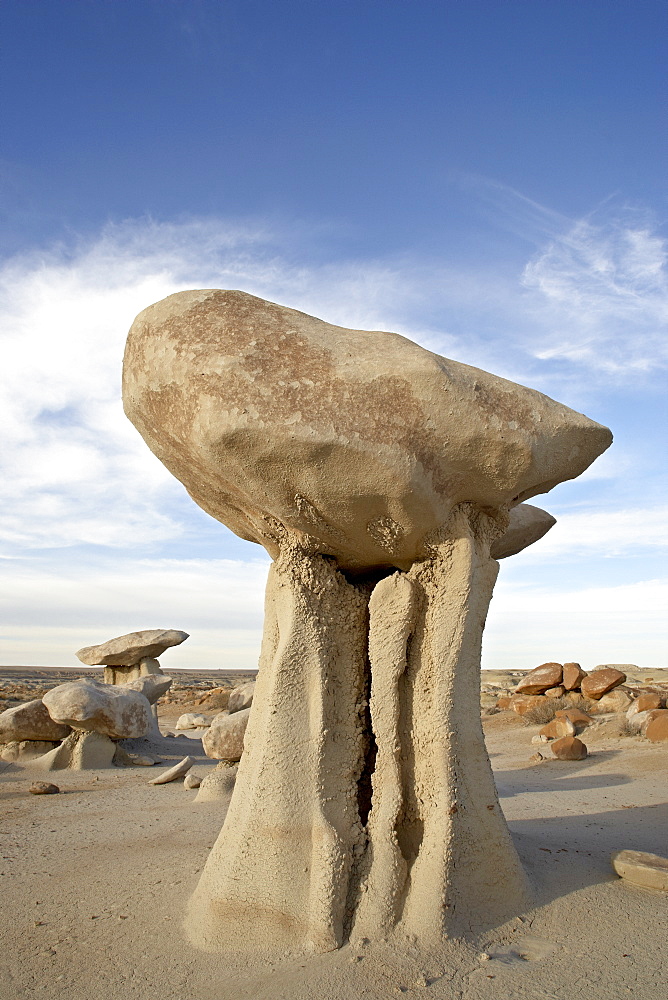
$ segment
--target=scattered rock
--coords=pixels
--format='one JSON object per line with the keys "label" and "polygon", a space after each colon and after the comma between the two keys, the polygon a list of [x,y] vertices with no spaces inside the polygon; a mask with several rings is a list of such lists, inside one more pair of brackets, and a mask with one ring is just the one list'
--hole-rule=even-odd
{"label": "scattered rock", "polygon": [[567,717],[575,726],[577,731],[592,724],[593,720],[587,713],[577,708],[570,709],[564,709],[558,710],[555,714],[555,718]]}
{"label": "scattered rock", "polygon": [[581,691],[587,697],[597,701],[605,694],[626,681],[626,674],[612,667],[598,667],[591,673],[584,678],[581,683]]}
{"label": "scattered rock", "polygon": [[549,723],[541,728],[538,735],[551,739],[557,739],[569,736],[574,736],[576,731],[575,725],[568,716],[564,716],[556,717]]}
{"label": "scattered rock", "polygon": [[13,742],[6,744],[0,754],[0,758],[10,762],[31,760],[40,757],[58,747],[59,743],[54,741],[32,740],[24,740],[26,741]]}
{"label": "scattered rock", "polygon": [[567,736],[556,740],[550,744],[552,752],[557,759],[570,761],[584,759],[587,755],[588,751],[584,743],[574,736]]}
{"label": "scattered rock", "polygon": [[528,711],[533,708],[544,703],[543,697],[536,695],[521,695],[517,694],[510,697],[509,707],[515,712],[520,715],[524,715]]}
{"label": "scattered rock", "polygon": [[255,690],[256,681],[250,681],[234,688],[230,694],[228,702],[227,709],[230,715],[250,708],[252,704]]}
{"label": "scattered rock", "polygon": [[6,710],[0,714],[0,743],[31,741],[58,741],[64,739],[71,731],[69,725],[59,723],[53,720],[41,699],[35,699],[13,707]]}
{"label": "scattered rock", "polygon": [[552,688],[561,684],[563,672],[563,665],[555,662],[548,662],[531,670],[519,683],[516,687],[516,693],[526,695],[539,695],[544,693],[547,689]]}
{"label": "scattered rock", "polygon": [[640,694],[628,711],[630,713],[634,710],[637,712],[651,711],[663,708],[663,700],[660,694],[653,692],[648,692]]}
{"label": "scattered rock", "polygon": [[627,688],[620,686],[605,694],[595,703],[594,711],[598,713],[625,713],[633,703],[633,697]]}
{"label": "scattered rock", "polygon": [[184,787],[187,789],[192,789],[199,788],[201,784],[202,779],[198,776],[191,773],[185,774],[184,783]]}
{"label": "scattered rock", "polygon": [[162,673],[150,673],[126,682],[121,686],[128,689],[136,691],[144,695],[151,705],[155,704],[167,691],[172,686],[172,678]]}
{"label": "scattered rock", "polygon": [[176,730],[185,730],[196,729],[210,726],[209,718],[200,713],[186,713],[181,715],[177,721],[175,727]]}
{"label": "scattered rock", "polygon": [[566,691],[572,691],[580,688],[581,682],[586,676],[586,673],[577,662],[569,662],[563,664],[563,674],[562,683]]}
{"label": "scattered rock", "polygon": [[549,742],[550,737],[546,735],[536,734],[531,739],[532,744],[543,744]]}
{"label": "scattered rock", "polygon": [[79,730],[93,731],[116,739],[146,735],[152,727],[152,717],[150,704],[144,695],[126,687],[104,684],[89,680],[80,680],[59,685],[44,694],[43,702],[53,720]]}
{"label": "scattered rock", "polygon": [[207,710],[214,711],[219,711],[227,708],[230,695],[230,688],[219,687],[210,690],[193,703],[196,704]]}
{"label": "scattered rock", "polygon": [[32,784],[29,788],[29,792],[34,795],[55,794],[60,793],[60,788],[55,784],[47,782],[37,781]]}
{"label": "scattered rock", "polygon": [[538,763],[546,759],[543,754],[538,751],[530,756],[529,760],[534,763]]}
{"label": "scattered rock", "polygon": [[668,740],[668,709],[660,709],[648,712],[647,721],[643,727],[643,731],[646,738],[653,742],[662,742]]}
{"label": "scattered rock", "polygon": [[48,771],[67,769],[76,770],[87,770],[111,767],[116,750],[116,744],[106,735],[94,732],[82,731],[74,731],[56,748],[33,761],[31,766]]}
{"label": "scattered rock", "polygon": [[631,850],[623,850],[614,853],[611,858],[612,866],[616,873],[626,881],[647,888],[668,891],[668,859],[654,854]]}
{"label": "scattered rock", "polygon": [[76,654],[80,661],[88,665],[130,666],[139,663],[140,659],[158,657],[167,649],[181,643],[189,637],[188,633],[177,630],[166,630],[156,629],[129,633],[98,645],[81,648]]}
{"label": "scattered rock", "polygon": [[548,689],[544,692],[544,696],[548,698],[559,698],[563,697],[565,693],[565,688],[561,685],[559,685]]}
{"label": "scattered rock", "polygon": [[212,724],[202,738],[202,745],[205,752],[211,758],[233,762],[240,761],[244,747],[244,738],[250,714],[250,708],[246,708],[231,715],[217,716],[212,720]]}
{"label": "scattered rock", "polygon": [[635,712],[632,714],[628,714],[632,711],[630,708],[626,717],[628,722],[631,727],[639,732],[642,732],[643,728],[650,720],[648,719],[649,713],[648,711],[640,712]]}
{"label": "scattered rock", "polygon": [[194,757],[186,756],[183,760],[166,771],[159,775],[149,781],[150,784],[157,785],[171,782],[185,775],[195,762]]}
{"label": "scattered rock", "polygon": [[194,801],[199,802],[212,801],[224,799],[230,796],[234,788],[237,774],[237,767],[221,760],[203,779]]}

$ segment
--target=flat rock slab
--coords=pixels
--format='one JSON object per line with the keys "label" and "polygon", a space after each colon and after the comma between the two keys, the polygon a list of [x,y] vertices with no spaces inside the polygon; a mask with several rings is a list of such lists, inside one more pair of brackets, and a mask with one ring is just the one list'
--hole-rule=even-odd
{"label": "flat rock slab", "polygon": [[157,785],[171,782],[185,776],[195,762],[194,758],[187,756],[180,762],[161,774],[150,780],[149,784]]}
{"label": "flat rock slab", "polygon": [[88,665],[129,666],[136,664],[143,658],[160,656],[167,649],[183,642],[189,637],[188,633],[178,630],[155,629],[129,633],[101,644],[80,649],[76,654],[80,661]]}
{"label": "flat rock slab", "polygon": [[531,670],[519,683],[516,688],[516,693],[526,695],[541,695],[547,690],[561,684],[563,673],[563,668],[562,664],[554,662],[547,662]]}
{"label": "flat rock slab", "polygon": [[613,854],[611,860],[613,868],[618,875],[630,883],[647,888],[656,889],[668,892],[668,858],[663,857],[649,853],[631,850],[623,850]]}
{"label": "flat rock slab", "polygon": [[598,701],[605,694],[626,681],[626,674],[623,672],[611,667],[603,667],[594,670],[582,680],[580,685],[582,693],[587,697]]}
{"label": "flat rock slab", "polygon": [[69,725],[59,723],[53,720],[41,699],[36,699],[10,708],[0,714],[0,743],[48,740],[58,741],[64,739],[71,731]]}

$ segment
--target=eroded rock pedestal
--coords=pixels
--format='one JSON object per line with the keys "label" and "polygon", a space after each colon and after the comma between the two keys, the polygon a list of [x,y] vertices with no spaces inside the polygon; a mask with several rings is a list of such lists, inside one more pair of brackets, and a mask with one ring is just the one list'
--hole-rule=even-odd
{"label": "eroded rock pedestal", "polygon": [[548,514],[520,502],[582,472],[610,443],[610,431],[538,393],[430,353],[395,334],[346,330],[239,292],[205,290],[174,295],[139,314],[128,338],[124,371],[125,409],[150,446],[201,506],[243,537],[264,544],[274,559],[268,579],[260,670],[236,784],[225,823],[190,905],[187,928],[193,942],[209,950],[331,950],[353,937],[379,938],[398,930],[427,941],[491,926],[522,910],[528,903],[527,883],[501,813],[480,724],[479,674],[482,633],[500,559],[538,539],[554,522]]}

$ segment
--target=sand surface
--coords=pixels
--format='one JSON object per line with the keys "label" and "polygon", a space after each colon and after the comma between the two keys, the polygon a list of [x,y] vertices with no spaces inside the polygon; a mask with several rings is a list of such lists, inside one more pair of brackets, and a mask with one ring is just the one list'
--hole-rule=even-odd
{"label": "sand surface", "polygon": [[[535,908],[474,942],[446,941],[436,952],[424,954],[416,942],[360,943],[330,954],[267,966],[259,959],[246,963],[193,951],[180,929],[185,906],[225,816],[227,802],[197,803],[180,782],[155,787],[147,783],[161,768],[114,768],[92,772],[37,772],[32,766],[0,763],[0,887],[0,997],[5,1000],[77,998],[111,1000],[383,1000],[396,996],[479,1000],[611,1000],[633,995],[640,1000],[664,1000],[666,993],[666,933],[668,929],[668,897],[632,887],[615,877],[609,862],[611,851],[628,848],[668,855],[668,747],[635,737],[618,738],[603,724],[586,737],[591,753],[585,761],[529,763],[537,748],[529,741],[539,727],[528,727],[511,712],[485,719],[486,736],[504,811],[535,890]],[[159,749],[167,767],[187,754],[197,757],[193,772],[203,776],[214,763],[203,755],[196,738],[166,738]],[[29,796],[30,781],[45,777],[61,786],[60,796]],[[166,727],[184,707],[179,704],[163,715]]]}

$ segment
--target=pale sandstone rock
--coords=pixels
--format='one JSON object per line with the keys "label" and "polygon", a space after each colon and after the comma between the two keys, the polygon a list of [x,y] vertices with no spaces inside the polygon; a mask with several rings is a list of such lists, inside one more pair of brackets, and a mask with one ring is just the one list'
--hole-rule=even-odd
{"label": "pale sandstone rock", "polygon": [[203,714],[195,713],[183,713],[178,719],[175,725],[175,730],[187,730],[196,729],[209,726],[210,722],[209,718]]}
{"label": "pale sandstone rock", "polygon": [[181,777],[185,776],[195,762],[194,758],[187,756],[182,760],[171,768],[159,775],[149,781],[150,784],[157,785],[171,782]]}
{"label": "pale sandstone rock", "polygon": [[227,711],[231,714],[250,708],[252,704],[256,685],[256,681],[250,681],[234,688],[230,694],[227,706]]}
{"label": "pale sandstone rock", "polygon": [[101,644],[80,649],[76,654],[80,661],[88,665],[130,666],[145,658],[154,658],[160,656],[166,649],[179,644],[189,637],[187,633],[177,630],[154,629],[130,633],[107,641]]}
{"label": "pale sandstone rock", "polygon": [[546,511],[529,504],[520,504],[510,510],[510,520],[507,528],[503,535],[492,544],[490,551],[491,556],[496,559],[502,559],[518,553],[544,536],[556,523],[556,519]]}
{"label": "pale sandstone rock", "polygon": [[162,673],[149,673],[133,680],[124,682],[122,686],[132,690],[137,691],[145,696],[152,706],[168,691],[172,684],[172,678]]}
{"label": "pale sandstone rock", "polygon": [[663,742],[668,740],[668,710],[664,709],[661,709],[648,712],[647,720],[643,726],[643,732],[646,738],[653,742]]}
{"label": "pale sandstone rock", "polygon": [[633,699],[629,691],[620,685],[601,696],[596,703],[596,711],[602,713],[612,712],[617,713],[626,712],[633,703]]}
{"label": "pale sandstone rock", "polygon": [[565,694],[565,688],[561,685],[554,686],[556,687],[549,688],[544,692],[544,696],[548,698],[562,698]]}
{"label": "pale sandstone rock", "polygon": [[34,782],[29,788],[29,792],[34,795],[52,794],[56,794],[60,792],[60,788],[56,785],[48,782]]}
{"label": "pale sandstone rock", "polygon": [[579,760],[584,759],[587,755],[587,746],[575,736],[566,736],[552,742],[550,745],[552,752],[557,759],[564,760]]}
{"label": "pale sandstone rock", "polygon": [[201,784],[202,779],[198,776],[191,773],[187,773],[184,778],[184,787],[189,790],[199,788]]}
{"label": "pale sandstone rock", "polygon": [[60,684],[47,692],[42,699],[52,719],[78,730],[94,731],[113,738],[139,737],[148,734],[152,725],[151,707],[144,695],[131,689],[84,680]]}
{"label": "pale sandstone rock", "polygon": [[238,769],[237,765],[231,765],[227,762],[221,760],[202,780],[194,801],[198,803],[212,801],[217,801],[229,798],[234,790]]}
{"label": "pale sandstone rock", "polygon": [[561,664],[554,662],[548,662],[537,667],[532,670],[520,681],[516,687],[516,693],[526,695],[541,695],[548,689],[561,684],[563,669]]}
{"label": "pale sandstone rock", "polygon": [[537,392],[428,352],[398,334],[348,330],[244,293],[209,289],[176,293],[142,311],[129,333],[124,362],[123,391],[125,411],[154,451],[200,506],[244,538],[259,542],[276,556],[281,543],[273,524],[275,520],[350,570],[387,565],[406,569],[424,553],[424,537],[446,522],[454,505],[465,501],[487,508],[510,507],[579,474],[611,443],[610,431]]}
{"label": "pale sandstone rock", "polygon": [[558,710],[555,714],[555,718],[567,717],[575,725],[578,730],[586,727],[592,724],[593,720],[588,714],[577,708]]}
{"label": "pale sandstone rock", "polygon": [[563,664],[563,673],[562,684],[567,691],[579,689],[582,681],[587,675],[578,663],[572,662],[568,662]]}
{"label": "pale sandstone rock", "polygon": [[49,771],[68,769],[73,770],[91,770],[111,767],[116,751],[116,744],[107,736],[97,732],[73,731],[58,747],[31,762],[31,767]]}
{"label": "pale sandstone rock", "polygon": [[56,741],[64,739],[71,731],[69,725],[62,724],[53,720],[41,699],[36,699],[8,709],[0,714],[0,744],[4,743],[40,740],[49,740]]}
{"label": "pale sandstone rock", "polygon": [[650,721],[648,710],[640,713],[633,713],[630,717],[627,712],[627,718],[631,727],[639,732],[643,732],[644,726]]}
{"label": "pale sandstone rock", "polygon": [[0,759],[11,762],[30,760],[37,758],[56,748],[59,744],[54,741],[32,740],[13,742],[5,744],[0,755]]}
{"label": "pale sandstone rock", "polygon": [[668,858],[645,852],[630,850],[623,850],[614,853],[611,858],[612,866],[616,873],[626,881],[639,886],[668,892]]}
{"label": "pale sandstone rock", "polygon": [[609,667],[597,668],[584,678],[581,683],[581,691],[585,696],[594,700],[598,700],[605,694],[617,686],[624,683],[626,679],[626,674],[616,669]]}
{"label": "pale sandstone rock", "polygon": [[251,710],[247,708],[230,715],[215,717],[210,727],[202,738],[202,745],[205,752],[211,758],[233,762],[239,761],[244,751],[244,739]]}
{"label": "pale sandstone rock", "polygon": [[187,926],[192,941],[209,950],[327,951],[342,945],[347,933],[377,939],[395,930],[434,943],[503,921],[528,905],[528,887],[499,806],[480,721],[479,674],[482,629],[499,565],[489,552],[511,523],[510,508],[583,471],[610,442],[609,431],[530,390],[431,354],[397,335],[345,330],[242,293],[206,291],[180,293],[145,310],[132,325],[124,366],[125,410],[152,448],[201,506],[242,536],[263,544],[275,560],[269,574],[261,665],[238,778],[224,825],[191,903]]}

